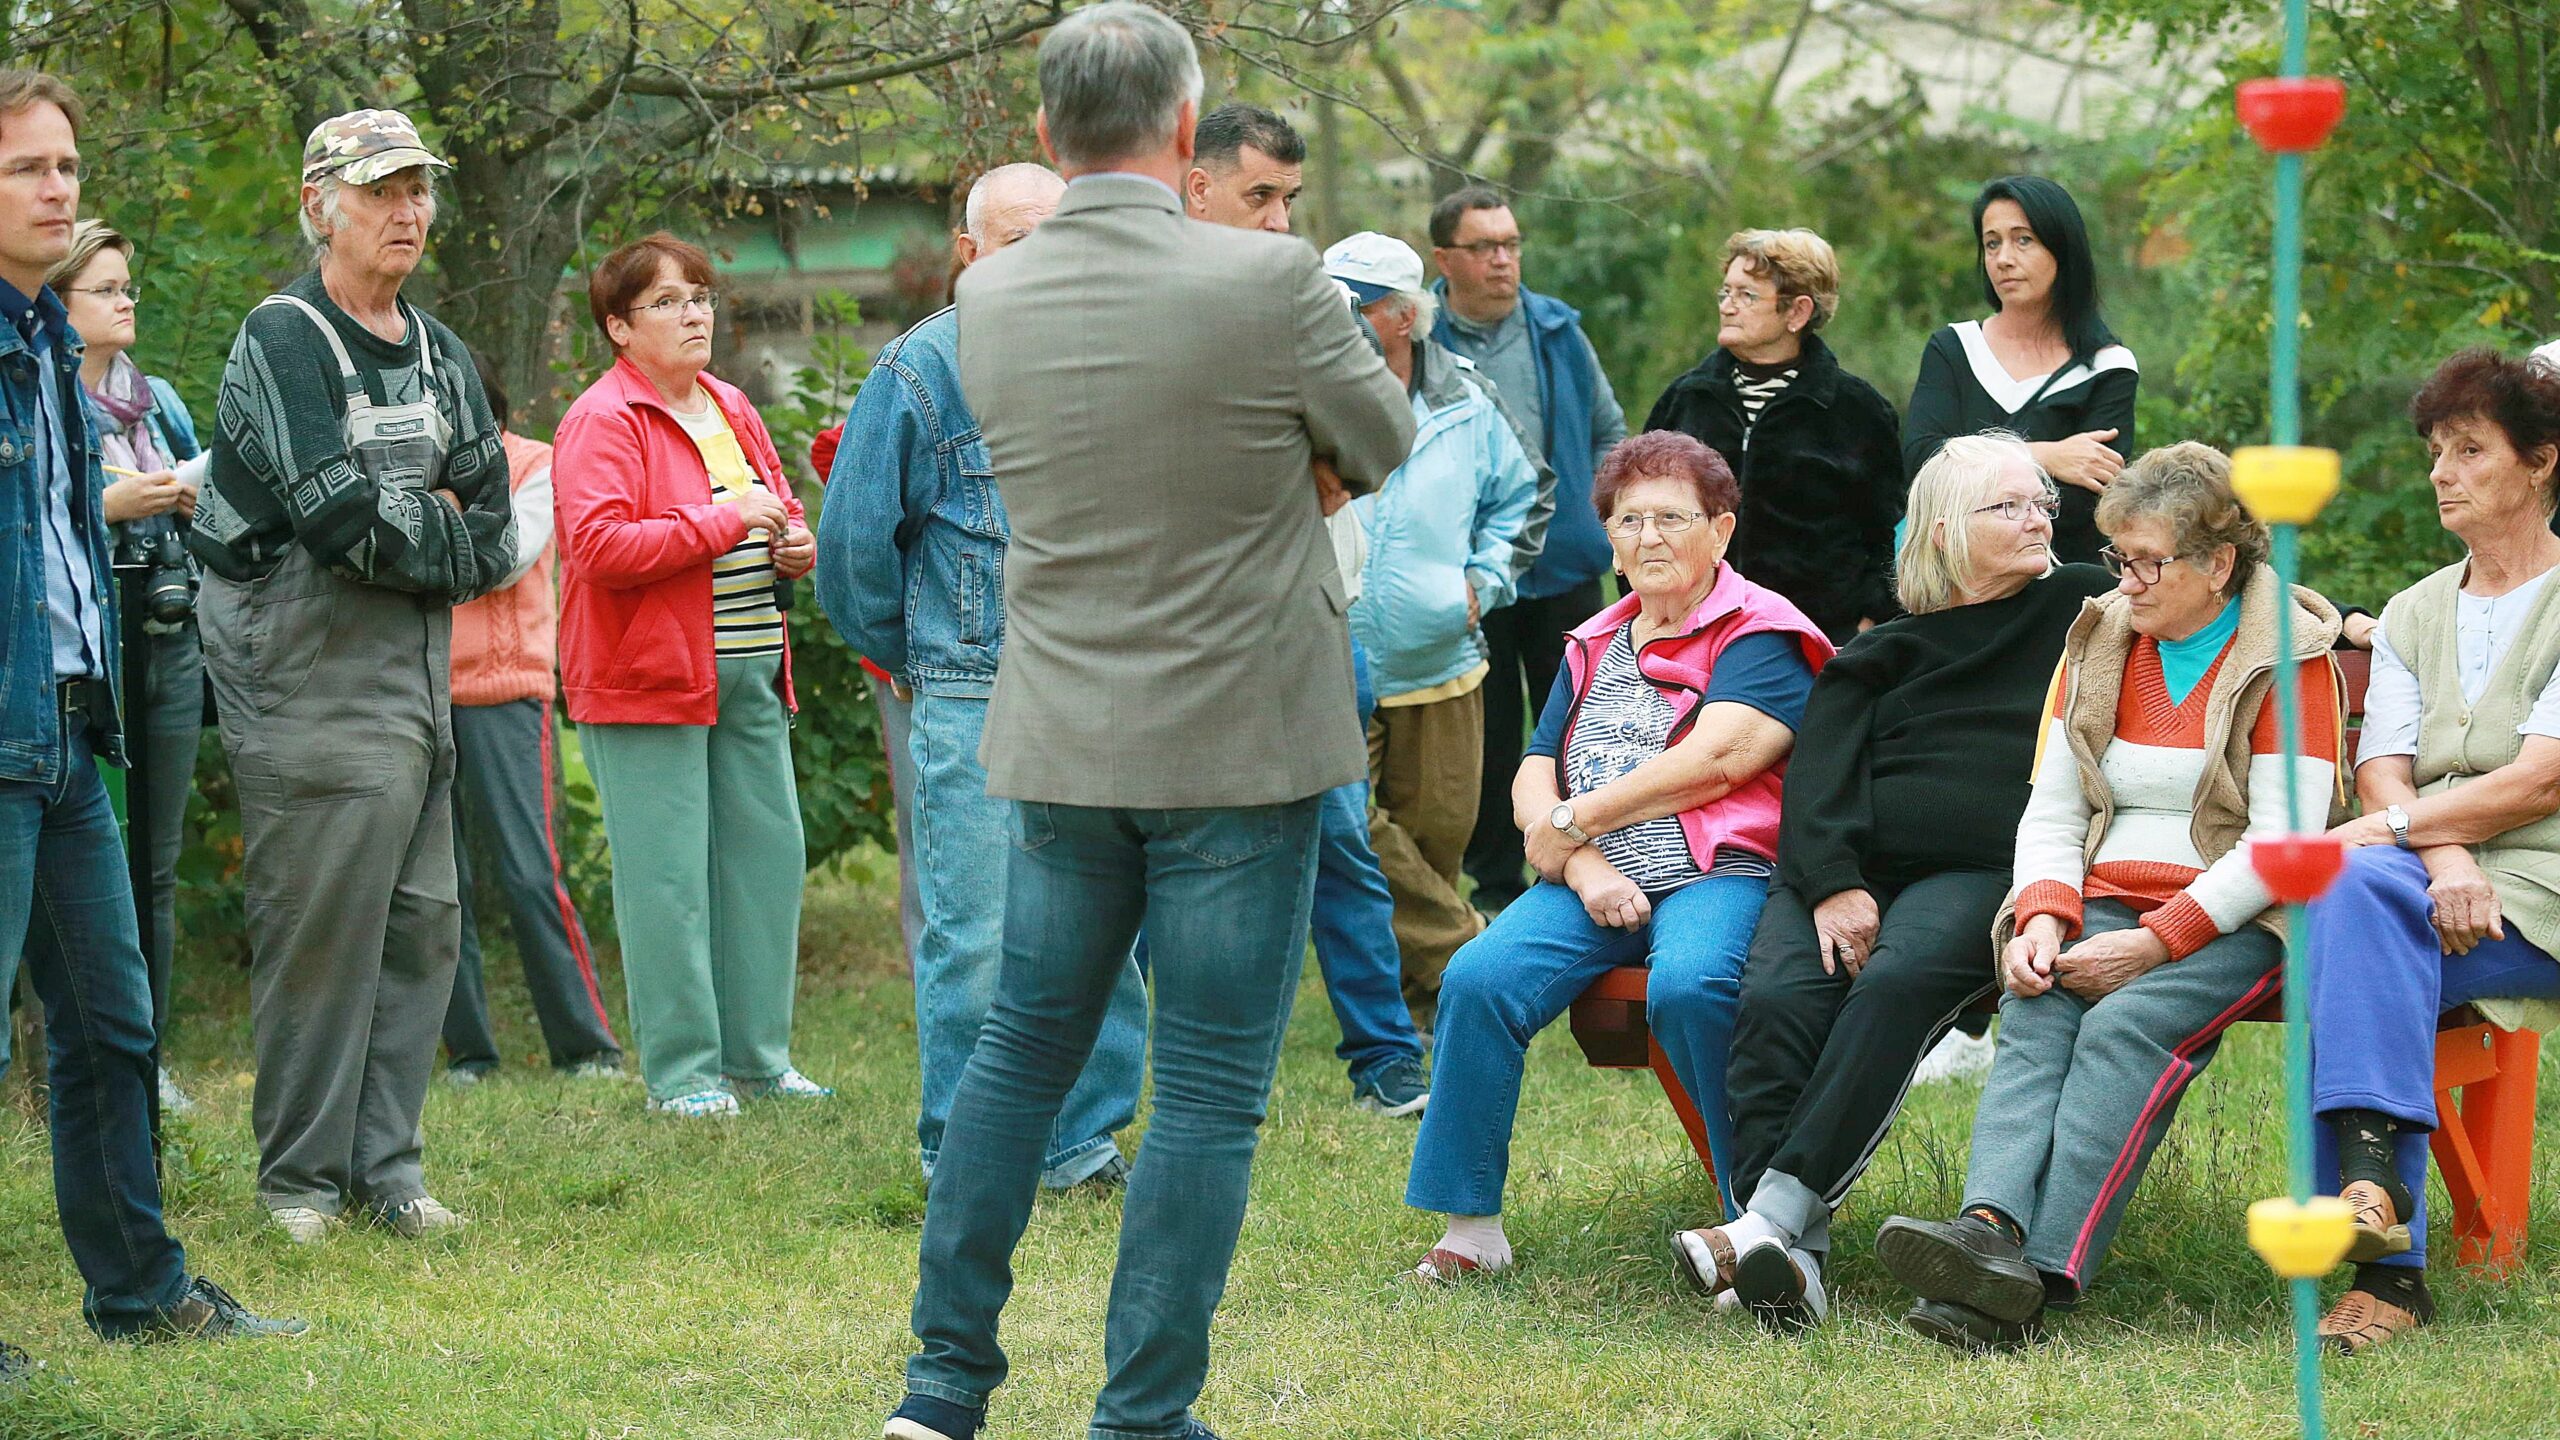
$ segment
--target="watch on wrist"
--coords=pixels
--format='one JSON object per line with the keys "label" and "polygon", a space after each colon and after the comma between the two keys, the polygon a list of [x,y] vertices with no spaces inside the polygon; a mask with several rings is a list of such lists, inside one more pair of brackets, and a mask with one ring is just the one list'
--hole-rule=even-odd
{"label": "watch on wrist", "polygon": [[2411,825],[2410,818],[2402,806],[2396,803],[2385,807],[2383,817],[2397,847],[2405,850],[2413,848],[2410,839]]}
{"label": "watch on wrist", "polygon": [[1549,820],[1552,827],[1577,844],[1590,844],[1593,838],[1575,823],[1571,801],[1559,802],[1550,812]]}

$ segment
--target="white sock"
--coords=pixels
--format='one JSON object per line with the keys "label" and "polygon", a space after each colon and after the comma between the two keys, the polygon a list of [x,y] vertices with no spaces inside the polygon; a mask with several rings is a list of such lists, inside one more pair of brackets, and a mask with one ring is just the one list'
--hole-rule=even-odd
{"label": "white sock", "polygon": [[1453,1215],[1447,1216],[1447,1229],[1436,1247],[1473,1261],[1487,1271],[1505,1269],[1512,1261],[1512,1252],[1498,1215],[1484,1216]]}
{"label": "white sock", "polygon": [[1789,1233],[1761,1213],[1747,1210],[1742,1216],[1722,1226],[1737,1254],[1759,1244],[1772,1241],[1791,1248],[1800,1238]]}

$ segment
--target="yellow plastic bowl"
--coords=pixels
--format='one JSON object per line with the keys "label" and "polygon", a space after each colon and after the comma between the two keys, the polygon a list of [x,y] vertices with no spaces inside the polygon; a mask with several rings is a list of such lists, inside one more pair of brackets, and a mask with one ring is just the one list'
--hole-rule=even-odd
{"label": "yellow plastic bowl", "polygon": [[2257,519],[2270,524],[2306,524],[2314,520],[2340,487],[2341,464],[2337,452],[2325,448],[2260,446],[2243,448],[2233,453],[2233,490]]}
{"label": "yellow plastic bowl", "polygon": [[2288,1279],[2316,1278],[2334,1269],[2344,1257],[2352,1241],[2352,1212],[2343,1199],[2323,1196],[2300,1203],[2284,1197],[2253,1202],[2248,1211],[2248,1233],[2251,1246],[2278,1276]]}

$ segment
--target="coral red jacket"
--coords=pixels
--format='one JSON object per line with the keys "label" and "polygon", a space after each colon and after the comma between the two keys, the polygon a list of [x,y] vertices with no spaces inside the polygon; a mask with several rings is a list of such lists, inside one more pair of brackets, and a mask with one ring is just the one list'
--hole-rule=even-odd
{"label": "coral red jacket", "polygon": [[[560,663],[570,719],[583,723],[713,725],[718,707],[712,612],[712,561],[747,537],[736,507],[717,503],[699,450],[648,380],[626,358],[620,360],[571,405],[554,435],[553,481],[561,572]],[[766,427],[741,391],[705,372],[699,380],[725,415],[753,472],[783,501],[792,521],[806,524]],[[786,705],[796,710],[787,642],[779,680]]]}

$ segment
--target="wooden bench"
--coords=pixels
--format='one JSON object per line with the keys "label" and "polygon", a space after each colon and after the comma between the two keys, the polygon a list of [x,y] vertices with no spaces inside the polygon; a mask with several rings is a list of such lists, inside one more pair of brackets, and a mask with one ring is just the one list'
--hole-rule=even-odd
{"label": "wooden bench", "polygon": [[[2431,1138],[2432,1154],[2452,1203],[2452,1224],[2461,1264],[2497,1274],[2517,1264],[2525,1241],[2530,1192],[2540,1037],[2531,1031],[2501,1031],[2466,1005],[2442,1016],[2438,1029],[2435,1085],[2439,1124]],[[1588,1063],[1597,1068],[1651,1069],[1712,1182],[1715,1171],[1704,1120],[1646,1023],[1645,1001],[1649,970],[1623,966],[1605,974],[1572,1003],[1570,1028]],[[2345,764],[2353,766],[2371,657],[2347,650],[2337,656],[2346,684]],[[2247,1020],[2282,1022],[2279,999],[2252,1013]]]}

